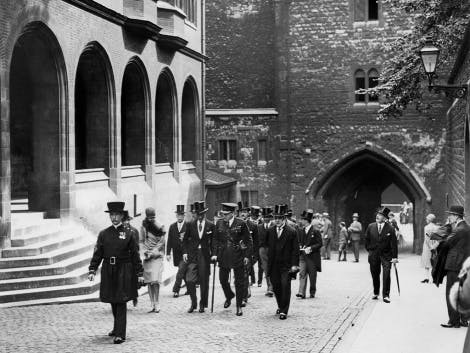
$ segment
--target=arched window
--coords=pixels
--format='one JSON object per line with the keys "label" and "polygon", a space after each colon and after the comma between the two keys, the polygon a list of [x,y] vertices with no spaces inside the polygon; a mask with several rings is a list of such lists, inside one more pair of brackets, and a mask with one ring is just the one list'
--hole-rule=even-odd
{"label": "arched window", "polygon": [[378,102],[378,96],[370,94],[359,92],[358,91],[376,87],[378,84],[379,73],[376,69],[372,68],[366,73],[363,69],[359,69],[355,71],[354,75],[355,93],[355,102],[361,103]]}
{"label": "arched window", "polygon": [[365,72],[360,69],[356,71],[354,75],[355,79],[355,91],[356,91],[355,97],[355,101],[358,102],[365,102],[365,94],[356,92],[366,88],[366,81]]}
{"label": "arched window", "polygon": [[[379,78],[378,71],[375,69],[370,69],[368,73],[368,88],[373,88],[377,86],[378,84],[378,76]],[[378,100],[378,96],[374,94],[369,94],[368,101],[371,102],[377,102]]]}

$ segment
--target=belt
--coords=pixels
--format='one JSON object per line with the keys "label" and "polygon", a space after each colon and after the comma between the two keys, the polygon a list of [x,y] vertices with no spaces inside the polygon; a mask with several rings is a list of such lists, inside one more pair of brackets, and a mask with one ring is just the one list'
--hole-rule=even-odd
{"label": "belt", "polygon": [[125,263],[130,263],[131,261],[131,257],[128,256],[124,257],[118,257],[112,256],[114,257],[105,257],[104,260],[107,263],[111,265],[113,265]]}

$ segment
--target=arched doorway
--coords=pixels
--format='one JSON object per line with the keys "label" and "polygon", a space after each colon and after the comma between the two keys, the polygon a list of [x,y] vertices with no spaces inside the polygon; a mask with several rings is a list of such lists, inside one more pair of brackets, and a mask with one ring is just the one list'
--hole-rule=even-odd
{"label": "arched doorway", "polygon": [[107,171],[110,166],[110,129],[109,129],[111,110],[111,102],[114,95],[112,73],[111,75],[109,60],[104,51],[96,42],[87,46],[81,55],[79,59],[76,75],[75,90],[75,155],[76,169],[92,169],[99,168]]}
{"label": "arched doorway", "polygon": [[14,45],[11,59],[9,83],[10,107],[10,143],[11,165],[11,190],[12,200],[24,199],[30,211],[45,211],[50,216],[58,216],[60,211],[61,127],[65,115],[66,79],[65,66],[61,50],[53,33],[43,23],[31,23],[25,29]]}
{"label": "arched doorway", "polygon": [[367,144],[365,147],[361,148],[333,163],[312,183],[311,190],[314,199],[322,199],[332,214],[332,221],[336,224],[342,220],[349,222],[353,213],[358,212],[364,226],[375,220],[375,212],[383,203],[382,198],[386,190],[395,187],[413,203],[413,251],[418,253],[422,244],[424,221],[426,203],[431,201],[429,192],[417,175],[406,166],[401,159],[391,153],[371,144]]}
{"label": "arched doorway", "polygon": [[197,158],[196,154],[197,150],[196,145],[196,141],[199,111],[198,96],[195,84],[191,79],[188,79],[185,84],[183,89],[182,104],[182,161],[189,161],[194,163]]}
{"label": "arched doorway", "polygon": [[148,84],[147,76],[143,64],[136,58],[130,61],[125,70],[123,79],[121,95],[121,115],[122,121],[121,125],[122,137],[121,143],[122,161],[122,166],[133,166],[137,165],[144,167],[146,163],[145,154],[146,130],[146,119],[149,113]]}
{"label": "arched doorway", "polygon": [[160,75],[157,82],[157,87],[155,109],[155,132],[156,154],[156,163],[170,163],[172,166],[174,161],[176,140],[175,137],[176,105],[176,92],[173,77],[168,70],[164,70]]}

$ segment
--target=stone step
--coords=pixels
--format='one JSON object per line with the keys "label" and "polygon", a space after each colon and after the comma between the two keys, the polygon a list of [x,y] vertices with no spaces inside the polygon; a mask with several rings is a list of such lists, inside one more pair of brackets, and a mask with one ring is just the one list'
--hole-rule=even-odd
{"label": "stone step", "polygon": [[22,213],[29,210],[29,202],[28,198],[23,198],[19,199],[15,199],[11,200],[11,212],[14,213],[20,212]]}
{"label": "stone step", "polygon": [[88,275],[88,266],[83,266],[79,268],[63,275],[58,275],[39,277],[27,278],[4,280],[0,280],[0,292],[13,291],[18,290],[43,288],[46,287],[55,287],[76,284],[80,283],[86,280]]}
{"label": "stone step", "polygon": [[24,278],[29,278],[41,276],[47,276],[62,275],[81,267],[88,265],[92,256],[92,252],[86,251],[76,256],[71,257],[51,265],[27,267],[16,268],[0,269],[0,280],[4,280]]}
{"label": "stone step", "polygon": [[93,282],[86,280],[79,283],[59,286],[39,288],[33,288],[0,292],[0,303],[4,304],[14,302],[37,300],[43,299],[76,296],[91,294],[99,290],[99,278]]}
{"label": "stone step", "polygon": [[17,235],[11,239],[11,247],[23,247],[28,246],[46,241],[53,239],[57,239],[62,233],[66,233],[72,231],[72,228],[67,228],[63,229],[59,229],[54,231],[48,230],[41,233],[31,233],[19,236]]}
{"label": "stone step", "polygon": [[41,234],[58,231],[60,228],[60,219],[44,219],[35,221],[33,220],[26,222],[21,222],[21,224],[12,225],[12,239],[14,239],[26,237],[30,237],[34,234],[40,233]]}
{"label": "stone step", "polygon": [[58,237],[54,239],[41,242],[35,244],[22,247],[15,247],[3,249],[1,253],[1,257],[4,258],[22,257],[35,256],[53,251],[60,248],[66,247],[73,244],[82,241],[83,237],[72,235],[62,235],[60,238]]}
{"label": "stone step", "polygon": [[23,257],[17,257],[0,259],[0,269],[21,267],[44,266],[53,264],[88,251],[90,257],[92,256],[92,252],[95,242],[91,237],[85,237],[86,240],[52,251],[48,253],[35,256]]}

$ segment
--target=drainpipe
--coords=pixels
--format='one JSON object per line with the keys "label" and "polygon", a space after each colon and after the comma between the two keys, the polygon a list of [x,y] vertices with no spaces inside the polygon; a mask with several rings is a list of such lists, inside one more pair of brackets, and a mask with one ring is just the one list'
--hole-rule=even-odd
{"label": "drainpipe", "polygon": [[206,145],[205,126],[206,110],[205,103],[206,105],[205,92],[205,40],[205,0],[201,0],[201,51],[203,58],[201,64],[201,196],[200,200],[205,200],[205,159]]}

